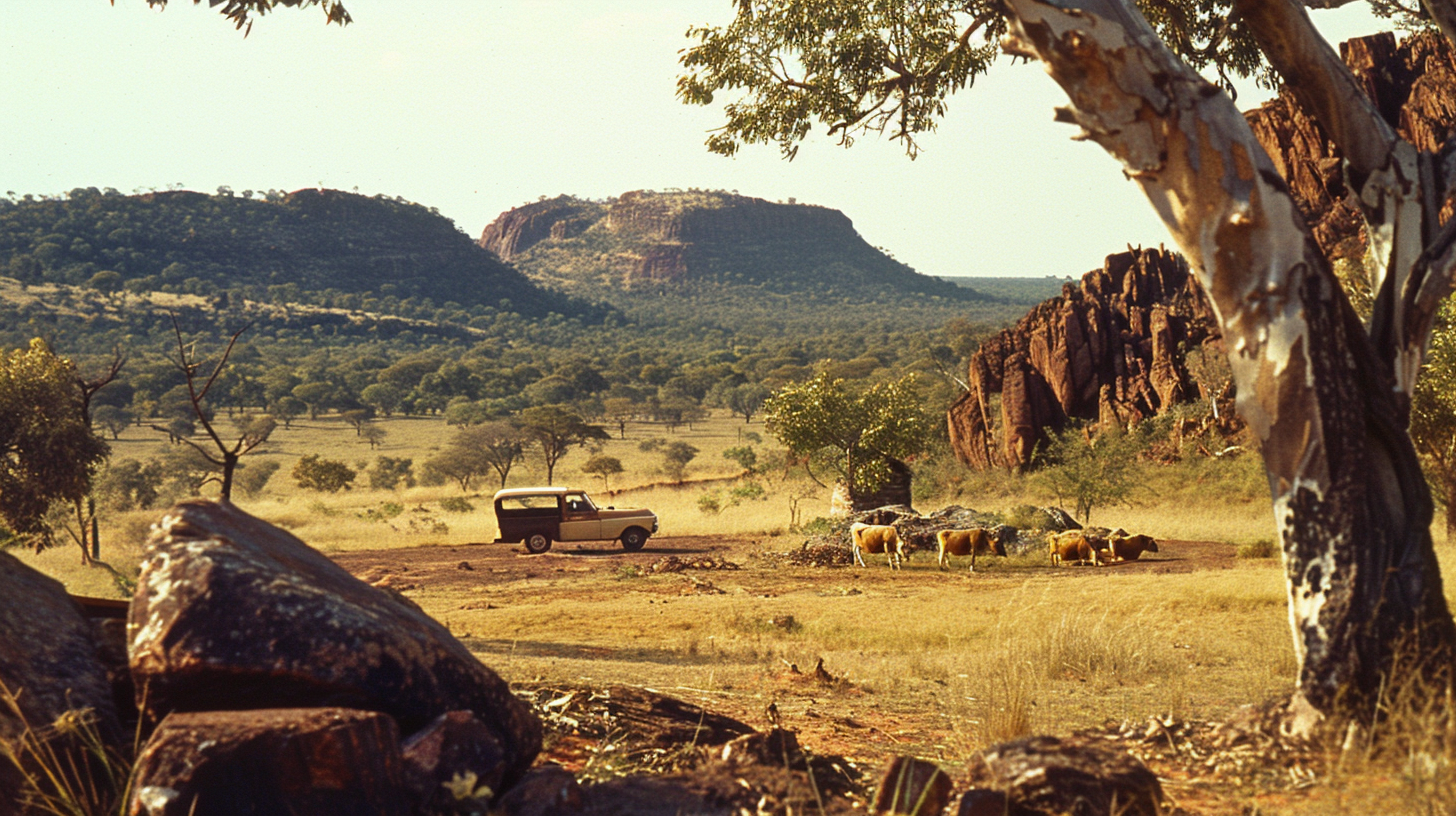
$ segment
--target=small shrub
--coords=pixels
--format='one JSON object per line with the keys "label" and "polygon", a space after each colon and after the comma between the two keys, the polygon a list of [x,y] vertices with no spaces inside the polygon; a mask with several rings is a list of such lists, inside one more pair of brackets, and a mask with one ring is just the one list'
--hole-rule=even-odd
{"label": "small shrub", "polygon": [[697,506],[701,513],[711,515],[715,515],[721,512],[723,508],[720,495],[716,492],[706,493],[699,496],[697,500]]}
{"label": "small shrub", "polygon": [[729,493],[735,504],[742,501],[758,501],[765,500],[767,496],[766,491],[762,484],[756,481],[746,481],[734,486]]}
{"label": "small shrub", "polygon": [[309,512],[313,514],[325,517],[335,517],[341,514],[338,510],[322,501],[314,501],[308,505]]}
{"label": "small shrub", "polygon": [[301,488],[331,493],[349,489],[358,473],[342,462],[322,458],[317,454],[310,454],[301,458],[293,469],[292,475]]}
{"label": "small shrub", "polygon": [[1236,557],[1246,559],[1270,559],[1279,556],[1279,549],[1273,540],[1267,538],[1239,544],[1236,549]]}
{"label": "small shrub", "polygon": [[619,580],[624,580],[640,578],[642,574],[640,567],[634,564],[625,564],[617,567],[615,571],[615,577]]}
{"label": "small shrub", "polygon": [[471,512],[475,509],[473,504],[463,497],[449,497],[440,501],[440,506],[443,511],[454,513],[464,513]]}
{"label": "small shrub", "polygon": [[400,515],[403,511],[403,507],[400,503],[386,502],[375,508],[371,508],[363,512],[360,517],[370,521],[386,522]]}
{"label": "small shrub", "polygon": [[1032,505],[1022,504],[1011,508],[1005,515],[1005,523],[1019,530],[1028,529],[1042,529],[1046,523],[1048,517],[1038,508]]}
{"label": "small shrub", "polygon": [[825,517],[817,517],[805,523],[800,527],[800,532],[808,535],[827,534],[833,531],[834,527],[834,521]]}

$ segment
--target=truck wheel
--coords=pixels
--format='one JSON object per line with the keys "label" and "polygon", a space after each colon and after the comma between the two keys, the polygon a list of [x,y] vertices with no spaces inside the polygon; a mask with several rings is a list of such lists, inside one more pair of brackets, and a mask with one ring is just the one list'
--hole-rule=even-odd
{"label": "truck wheel", "polygon": [[539,532],[530,534],[525,540],[525,546],[528,552],[535,554],[545,553],[550,549],[552,542],[548,535]]}
{"label": "truck wheel", "polygon": [[620,538],[621,543],[625,551],[633,552],[641,550],[647,541],[648,535],[645,530],[637,527],[632,527],[623,532]]}

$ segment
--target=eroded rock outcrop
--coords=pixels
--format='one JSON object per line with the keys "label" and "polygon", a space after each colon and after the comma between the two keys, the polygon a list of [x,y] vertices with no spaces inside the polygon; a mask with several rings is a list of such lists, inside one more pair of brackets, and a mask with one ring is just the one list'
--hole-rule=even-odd
{"label": "eroded rock outcrop", "polygon": [[[1456,60],[1448,43],[1438,34],[1411,35],[1400,42],[1389,32],[1351,40],[1341,45],[1340,54],[1385,120],[1420,151],[1436,152],[1452,134],[1456,121]],[[1317,242],[1327,255],[1358,260],[1364,253],[1363,221],[1345,183],[1339,152],[1322,127],[1299,107],[1292,94],[1286,90],[1279,97],[1245,114],[1254,133],[1286,181],[1305,214]]]}
{"label": "eroded rock outcrop", "polygon": [[1070,419],[1130,424],[1157,414],[1164,406],[1203,395],[1203,388],[1186,368],[1184,350],[1217,342],[1216,317],[1181,256],[1161,248],[1129,251],[1108,256],[1102,268],[1085,274],[1080,285],[1065,284],[1062,295],[1040,304],[1018,323],[983,344],[969,362],[969,391],[951,407],[948,418],[952,447],[962,462],[977,469],[1024,466],[1049,430],[1061,427]]}

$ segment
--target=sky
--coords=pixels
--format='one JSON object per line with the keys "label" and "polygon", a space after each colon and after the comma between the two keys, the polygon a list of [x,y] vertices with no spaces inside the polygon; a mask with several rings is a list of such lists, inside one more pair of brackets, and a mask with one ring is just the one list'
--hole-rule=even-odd
{"label": "sky", "polygon": [[[599,199],[638,189],[707,188],[843,210],[866,240],[923,273],[946,276],[1079,276],[1126,246],[1171,242],[1140,192],[1098,146],[1070,141],[1074,127],[1052,122],[1052,110],[1066,98],[1039,65],[1000,61],[990,73],[954,97],[940,129],[923,137],[921,155],[911,162],[898,143],[868,136],[847,150],[817,134],[787,163],[774,146],[749,146],[731,159],[708,153],[702,142],[722,122],[719,109],[683,106],[673,95],[688,26],[729,21],[734,0],[346,0],[354,24],[326,27],[320,10],[281,10],[257,20],[246,39],[208,6],[175,0],[162,12],[139,0],[0,0],[0,104],[6,123],[0,142],[0,193],[55,195],[79,187],[112,187],[127,193],[179,187],[207,192],[325,187],[402,197],[437,209],[474,239],[503,210],[562,193]],[[1358,6],[1315,16],[1327,37],[1340,40],[1376,29]],[[1259,100],[1252,87],[1240,95],[1240,106]]]}

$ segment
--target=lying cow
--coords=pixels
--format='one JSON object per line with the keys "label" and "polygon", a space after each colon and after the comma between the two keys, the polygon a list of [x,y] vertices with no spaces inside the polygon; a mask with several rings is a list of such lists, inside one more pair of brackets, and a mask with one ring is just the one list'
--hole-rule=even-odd
{"label": "lying cow", "polygon": [[1156,541],[1150,536],[1139,534],[1130,536],[1124,535],[1113,535],[1108,539],[1111,556],[1113,561],[1135,561],[1145,552],[1159,552]]}
{"label": "lying cow", "polygon": [[1052,565],[1057,565],[1069,561],[1081,563],[1091,562],[1095,567],[1111,559],[1108,549],[1109,545],[1107,539],[1079,530],[1053,534],[1049,539],[1049,552]]}
{"label": "lying cow", "polygon": [[975,563],[977,555],[992,554],[1003,556],[1007,554],[1004,545],[983,528],[939,530],[936,535],[939,550],[938,561],[940,568],[945,569],[949,566],[948,555],[960,556],[971,555],[970,571],[974,571]]}
{"label": "lying cow", "polygon": [[904,559],[903,544],[896,529],[889,525],[871,525],[856,521],[850,528],[853,547],[854,562],[864,567],[865,562],[861,553],[886,554],[891,569],[899,569]]}

